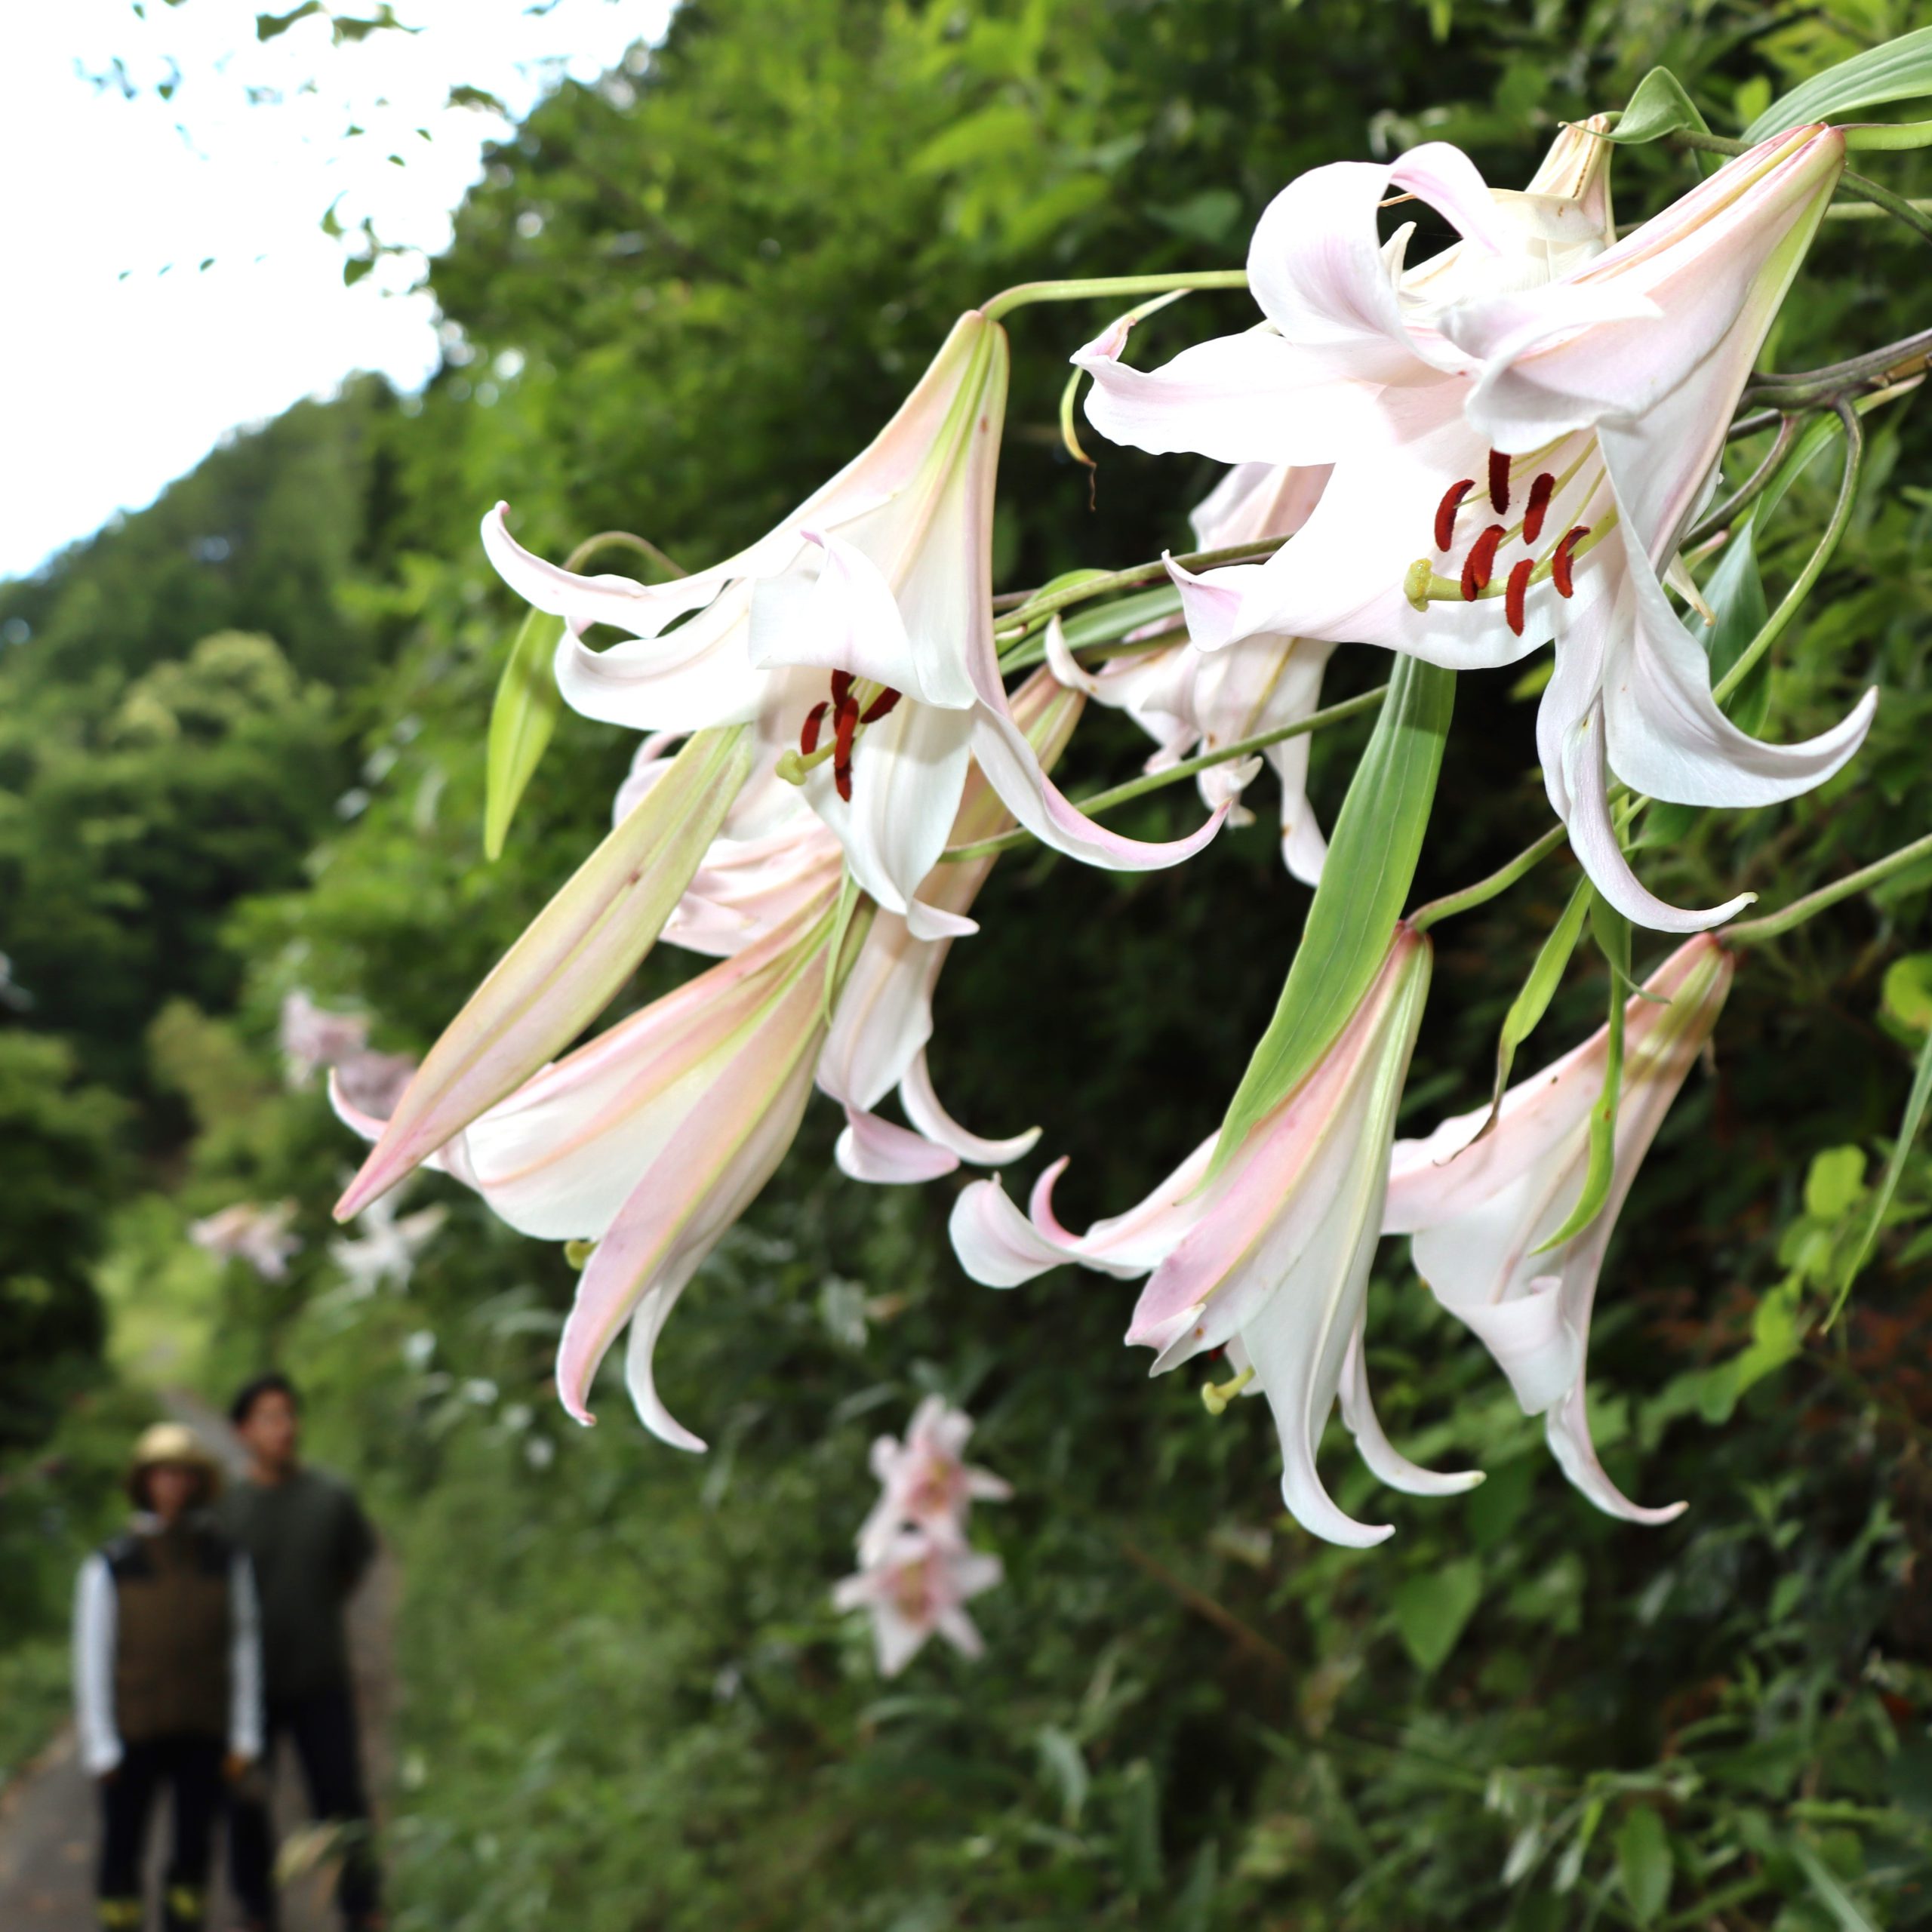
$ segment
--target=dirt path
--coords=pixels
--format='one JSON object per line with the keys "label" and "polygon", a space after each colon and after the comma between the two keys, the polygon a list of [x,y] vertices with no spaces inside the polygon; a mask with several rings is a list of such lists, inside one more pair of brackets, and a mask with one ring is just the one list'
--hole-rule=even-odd
{"label": "dirt path", "polygon": [[[5,1932],[94,1932],[93,1868],[96,1850],[97,1810],[92,1783],[79,1766],[71,1732],[64,1729],[29,1771],[0,1800],[0,1927]],[[354,1601],[349,1617],[352,1657],[364,1730],[366,1769],[381,1823],[391,1783],[391,1737],[395,1702],[392,1630],[398,1584],[393,1563],[385,1554]],[[327,1906],[329,1872],[318,1869],[289,1880],[284,1891],[283,1932],[327,1932],[338,1922]],[[194,1427],[232,1463],[238,1460],[238,1449],[221,1419],[190,1398],[171,1395],[166,1403],[171,1414]],[[297,1769],[285,1751],[276,1781],[275,1812],[278,1832],[285,1841],[305,1823]],[[235,1922],[222,1873],[214,1886],[208,1923],[211,1932],[227,1932]],[[151,1830],[149,1897],[156,1897],[165,1843],[165,1821],[158,1818]]]}

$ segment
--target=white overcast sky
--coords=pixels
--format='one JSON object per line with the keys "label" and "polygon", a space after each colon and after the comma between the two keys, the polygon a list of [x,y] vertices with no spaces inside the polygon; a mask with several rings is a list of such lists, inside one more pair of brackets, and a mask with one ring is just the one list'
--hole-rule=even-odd
{"label": "white overcast sky", "polygon": [[[420,32],[377,32],[358,45],[332,46],[328,21],[311,17],[265,43],[257,38],[257,11],[286,13],[297,0],[146,0],[143,19],[130,0],[0,0],[0,577],[19,576],[124,509],[143,506],[235,426],[261,420],[359,369],[380,370],[405,387],[420,383],[437,359],[435,312],[426,294],[401,293],[422,263],[389,262],[352,289],[343,285],[343,247],[318,226],[332,202],[346,228],[369,216],[383,238],[433,252],[448,240],[451,214],[479,172],[481,144],[508,131],[497,115],[447,105],[454,84],[485,88],[520,115],[563,73],[588,81],[617,66],[631,45],[661,37],[672,0],[396,0],[395,16]],[[91,84],[118,57],[138,93]],[[336,13],[373,17],[377,0],[336,0]],[[152,90],[179,72],[170,100]]]}

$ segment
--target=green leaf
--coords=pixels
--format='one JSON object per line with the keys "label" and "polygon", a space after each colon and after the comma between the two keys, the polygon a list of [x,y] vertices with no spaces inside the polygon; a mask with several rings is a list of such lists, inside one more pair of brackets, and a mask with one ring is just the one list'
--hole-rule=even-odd
{"label": "green leaf", "polygon": [[1911,1034],[1921,1034],[1932,1028],[1932,952],[1918,952],[1899,958],[1887,968],[1882,986],[1881,1003],[1884,1013]]}
{"label": "green leaf", "polygon": [[1454,703],[1454,674],[1407,657],[1398,658],[1386,701],[1337,819],[1322,875],[1275,1014],[1256,1048],[1225,1118],[1214,1161],[1217,1167],[1234,1152],[1249,1130],[1301,1082],[1343,1028],[1380,971],[1411,886],[1431,809]]}
{"label": "green leaf", "polygon": [[[1755,555],[1755,539],[1756,518],[1753,515],[1737,526],[1703,591],[1718,620],[1713,627],[1693,623],[1694,632],[1701,632],[1709,651],[1713,684],[1729,672],[1759,632],[1768,617],[1768,606]],[[1770,657],[1768,654],[1727,700],[1724,709],[1733,722],[1755,737],[1764,728],[1770,696]]]}
{"label": "green leaf", "polygon": [[1814,1894],[1841,1932],[1879,1932],[1876,1923],[1863,1912],[1816,1852],[1801,1838],[1794,1837],[1789,1845],[1792,1857],[1803,1872]]}
{"label": "green leaf", "polygon": [[1897,1192],[1911,1147],[1915,1142],[1932,1094],[1932,1032],[1928,1033],[1919,1057],[1899,1132],[1875,1196],[1863,1233],[1846,1266],[1826,1326],[1835,1321],[1872,1251]]}
{"label": "green leaf", "polygon": [[1500,1109],[1515,1052],[1542,1020],[1564,974],[1592,906],[1593,890],[1587,878],[1580,881],[1555,928],[1545,940],[1524,985],[1506,1013],[1499,1038],[1491,1118],[1481,1132],[1487,1133]]}
{"label": "green leaf", "polygon": [[1805,1213],[1826,1220],[1837,1220],[1849,1210],[1863,1193],[1866,1155],[1862,1149],[1853,1145],[1823,1150],[1812,1159],[1803,1190]]}
{"label": "green leaf", "polygon": [[1651,70],[1637,87],[1607,139],[1625,144],[1644,144],[1680,131],[1709,132],[1707,122],[1679,81],[1668,69],[1660,66]]}
{"label": "green leaf", "polygon": [[324,11],[321,0],[304,0],[303,3],[284,15],[263,14],[256,16],[256,31],[258,42],[266,42],[280,36],[302,20]]}
{"label": "green leaf", "polygon": [[1672,1875],[1668,1840],[1663,1823],[1656,1811],[1647,1806],[1637,1806],[1626,1815],[1617,1832],[1616,1849],[1620,1881],[1633,1915],[1641,1926],[1651,1924],[1659,1918],[1669,1898]]}
{"label": "green leaf", "polygon": [[1926,27],[1859,54],[1807,79],[1774,103],[1745,131],[1744,139],[1753,143],[1807,123],[1835,118],[1857,109],[1932,94],[1932,27]]}
{"label": "green leaf", "polygon": [[1391,1607],[1398,1634],[1416,1666],[1425,1674],[1432,1674],[1452,1652],[1479,1604],[1483,1590],[1481,1566],[1474,1558],[1463,1558],[1408,1578],[1393,1593]]}
{"label": "green leaf", "polygon": [[552,735],[561,703],[552,670],[552,660],[565,627],[562,619],[532,609],[527,614],[511,648],[495,694],[488,731],[484,844],[486,857],[493,862],[501,856],[515,810]]}

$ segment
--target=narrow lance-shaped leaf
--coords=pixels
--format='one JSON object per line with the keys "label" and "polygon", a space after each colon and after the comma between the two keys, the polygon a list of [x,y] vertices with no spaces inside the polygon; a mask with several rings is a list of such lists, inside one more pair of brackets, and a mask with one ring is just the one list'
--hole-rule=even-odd
{"label": "narrow lance-shaped leaf", "polygon": [[429,1054],[368,1160],[336,1208],[337,1219],[347,1219],[377,1198],[568,1044],[606,1005],[650,949],[749,774],[752,758],[751,728],[737,726],[694,734],[664,774],[514,943]]}
{"label": "narrow lance-shaped leaf", "polygon": [[1615,1135],[1624,1061],[1626,987],[1630,983],[1630,928],[1628,918],[1592,894],[1589,912],[1591,928],[1610,968],[1607,1053],[1602,1091],[1589,1116],[1588,1158],[1583,1186],[1575,1206],[1561,1227],[1533,1252],[1548,1253],[1572,1240],[1593,1221],[1607,1202],[1614,1177]]}
{"label": "narrow lance-shaped leaf", "polygon": [[1856,55],[1810,78],[1776,101],[1745,131],[1744,140],[1755,143],[1790,129],[1816,122],[1836,118],[1859,108],[1932,94],[1932,26],[1912,32]]}
{"label": "narrow lance-shaped leaf", "polygon": [[1347,1023],[1379,974],[1410,891],[1431,809],[1454,703],[1454,673],[1405,656],[1398,660],[1386,701],[1336,821],[1327,860],[1274,1016],[1253,1054],[1223,1123],[1211,1171],[1218,1171],[1251,1128],[1302,1081]]}
{"label": "narrow lance-shaped leaf", "polygon": [[1907,1158],[1918,1137],[1932,1093],[1932,1031],[1929,1031],[1919,1056],[1904,1113],[1894,1148],[1875,1193],[1862,1237],[1844,1268],[1826,1326],[1835,1324],[1875,1245],[1902,1177]]}
{"label": "narrow lance-shaped leaf", "polygon": [[1555,926],[1545,940],[1525,982],[1506,1013],[1499,1036],[1495,1079],[1490,1115],[1475,1138],[1479,1140],[1492,1130],[1498,1118],[1515,1053],[1543,1018],[1570,960],[1592,904],[1595,890],[1586,877],[1580,881]]}

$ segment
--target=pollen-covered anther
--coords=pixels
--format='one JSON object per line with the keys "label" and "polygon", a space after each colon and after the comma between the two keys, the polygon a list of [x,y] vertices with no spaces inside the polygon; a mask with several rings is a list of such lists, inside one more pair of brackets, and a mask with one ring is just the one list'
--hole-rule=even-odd
{"label": "pollen-covered anther", "polygon": [[1503,525],[1494,524],[1486,528],[1472,546],[1461,575],[1461,591],[1465,601],[1475,601],[1489,583],[1494,572],[1496,552],[1506,533]]}
{"label": "pollen-covered anther", "polygon": [[1507,512],[1510,496],[1510,460],[1505,454],[1491,450],[1487,460],[1488,494],[1491,507],[1498,516]]}
{"label": "pollen-covered anther", "polygon": [[1533,479],[1524,515],[1522,540],[1532,546],[1538,541],[1556,482],[1553,473],[1543,471]]}
{"label": "pollen-covered anther", "polygon": [[808,712],[801,729],[798,743],[801,752],[808,757],[817,751],[823,719],[829,707],[829,702],[821,701]]}
{"label": "pollen-covered anther", "polygon": [[1552,577],[1558,593],[1567,599],[1574,595],[1574,552],[1576,546],[1589,534],[1589,526],[1576,526],[1571,528],[1558,542],[1551,558]]}
{"label": "pollen-covered anther", "polygon": [[835,669],[831,674],[830,685],[832,703],[835,707],[843,704],[851,694],[854,680],[853,673],[843,669]]}
{"label": "pollen-covered anther", "polygon": [[902,694],[898,690],[888,687],[881,691],[860,715],[859,723],[869,725],[889,715],[901,700]]}
{"label": "pollen-covered anther", "polygon": [[1535,566],[1534,560],[1527,558],[1519,560],[1510,570],[1506,588],[1505,611],[1506,621],[1512,632],[1519,638],[1524,634],[1526,617],[1525,611],[1527,592]]}
{"label": "pollen-covered anther", "polygon": [[1453,484],[1441,498],[1435,513],[1433,531],[1436,549],[1446,552],[1454,546],[1455,521],[1463,500],[1474,486],[1473,478],[1466,478]]}
{"label": "pollen-covered anther", "polygon": [[843,673],[835,673],[835,685],[838,677],[846,676],[847,693],[839,699],[835,713],[834,779],[838,793],[841,800],[849,804],[852,795],[851,754],[854,735],[859,721],[857,703],[850,695],[850,678]]}

